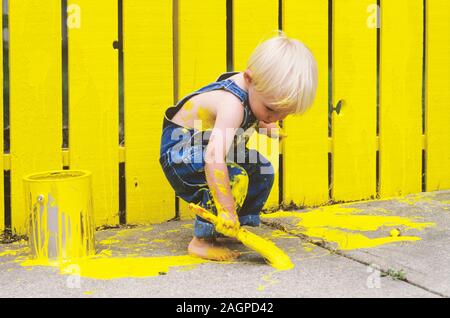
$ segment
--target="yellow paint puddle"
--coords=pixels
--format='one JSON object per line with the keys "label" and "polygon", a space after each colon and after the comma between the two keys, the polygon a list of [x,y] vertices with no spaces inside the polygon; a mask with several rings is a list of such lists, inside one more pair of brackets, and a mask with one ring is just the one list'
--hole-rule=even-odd
{"label": "yellow paint puddle", "polygon": [[[413,217],[408,218],[404,217],[385,215],[364,215],[360,213],[364,210],[349,207],[347,203],[345,206],[339,205],[326,206],[303,213],[282,211],[264,215],[261,216],[266,219],[275,218],[282,218],[293,217],[299,220],[296,226],[299,233],[306,235],[310,237],[320,238],[326,241],[336,243],[339,249],[344,250],[349,250],[363,248],[370,248],[389,243],[420,240],[420,237],[414,236],[390,235],[388,230],[392,228],[402,227],[409,229],[423,230],[425,228],[435,226],[435,223],[421,222],[423,218]],[[378,230],[384,230],[383,232],[386,236],[373,238],[366,236],[364,232],[373,232]]]}
{"label": "yellow paint puddle", "polygon": [[38,266],[48,266],[59,267],[61,274],[79,275],[81,277],[106,280],[124,278],[140,278],[149,277],[167,274],[172,267],[181,267],[188,266],[191,270],[194,266],[207,262],[207,260],[187,255],[180,256],[148,257],[131,257],[109,258],[90,257],[71,261],[63,262],[44,260],[40,259],[23,261],[20,265],[25,267]]}

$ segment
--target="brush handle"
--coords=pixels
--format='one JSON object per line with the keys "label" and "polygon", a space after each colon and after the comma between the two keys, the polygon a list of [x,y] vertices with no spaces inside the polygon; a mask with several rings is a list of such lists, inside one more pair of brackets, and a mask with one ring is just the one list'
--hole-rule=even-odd
{"label": "brush handle", "polygon": [[[280,270],[290,269],[294,266],[289,257],[272,242],[257,235],[243,228],[239,228],[235,237],[249,248],[255,251],[264,257],[270,265]],[[195,204],[189,203],[189,208],[192,212],[210,222],[215,226],[218,224],[218,217],[205,209]]]}
{"label": "brush handle", "polygon": [[197,205],[193,203],[190,203],[189,205],[189,209],[195,214],[210,222],[214,225],[216,226],[218,222],[218,220],[217,216],[203,208],[203,207]]}

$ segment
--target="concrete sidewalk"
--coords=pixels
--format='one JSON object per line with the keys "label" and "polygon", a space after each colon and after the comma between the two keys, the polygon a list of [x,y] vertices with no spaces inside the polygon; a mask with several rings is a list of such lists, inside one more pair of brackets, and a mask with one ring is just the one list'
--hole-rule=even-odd
{"label": "concrete sidewalk", "polygon": [[[171,267],[152,276],[137,278],[97,279],[74,275],[61,274],[59,268],[40,266],[22,266],[28,255],[27,243],[0,244],[0,297],[446,297],[450,296],[450,191],[436,191],[386,200],[356,202],[294,212],[273,214],[263,218],[263,226],[250,230],[273,241],[288,254],[295,265],[294,269],[286,271],[275,271],[260,256],[238,243],[228,243],[231,248],[240,250],[244,253],[237,261],[230,263],[206,262],[184,266]],[[106,230],[96,233],[97,249],[100,256],[107,260],[126,257],[130,259],[166,256],[182,256],[187,254],[186,247],[192,236],[192,221],[173,221],[158,225]]]}

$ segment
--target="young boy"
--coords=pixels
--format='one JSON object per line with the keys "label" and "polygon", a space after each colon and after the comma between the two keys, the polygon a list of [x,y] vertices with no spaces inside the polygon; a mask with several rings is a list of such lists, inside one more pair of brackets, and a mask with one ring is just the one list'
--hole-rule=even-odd
{"label": "young boy", "polygon": [[188,247],[189,254],[212,260],[227,261],[236,258],[240,254],[214,242],[218,232],[227,236],[234,236],[240,225],[256,226],[260,224],[259,214],[269,195],[274,179],[274,171],[269,161],[256,151],[246,148],[245,144],[252,131],[257,128],[267,128],[259,130],[273,138],[279,138],[276,122],[283,119],[290,114],[303,114],[313,103],[317,85],[317,64],[311,52],[300,42],[281,34],[260,44],[252,53],[245,71],[222,74],[217,80],[185,97],[175,106],[169,108],[165,114],[161,143],[160,163],[167,178],[177,195],[186,201],[197,204],[219,216],[219,223],[216,227],[199,217],[195,219],[194,236]]}

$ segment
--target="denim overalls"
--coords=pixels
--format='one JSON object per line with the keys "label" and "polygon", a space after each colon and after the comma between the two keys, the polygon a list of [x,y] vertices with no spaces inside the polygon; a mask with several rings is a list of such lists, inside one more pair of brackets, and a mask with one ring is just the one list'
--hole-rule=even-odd
{"label": "denim overalls", "polygon": [[[205,164],[204,151],[208,143],[210,131],[203,131],[181,127],[170,120],[191,97],[206,92],[220,89],[228,91],[240,99],[244,108],[244,118],[240,128],[241,132],[250,130],[256,126],[257,120],[250,108],[247,92],[239,87],[233,80],[227,78],[238,72],[230,72],[223,74],[214,82],[186,96],[174,106],[166,109],[162,134],[159,160],[165,175],[178,196],[187,202],[197,204],[216,214],[217,212],[212,196],[207,183],[204,168]],[[238,134],[235,138],[234,146],[236,158],[240,158],[238,163],[227,160],[227,164],[231,188],[238,187],[246,190],[243,196],[235,197],[237,211],[240,225],[259,226],[260,222],[259,214],[268,197],[274,181],[274,171],[270,162],[255,150],[244,147],[235,147],[238,142],[246,142],[245,134]],[[211,238],[219,236],[212,224],[197,216],[195,222],[194,235],[199,238]]]}

